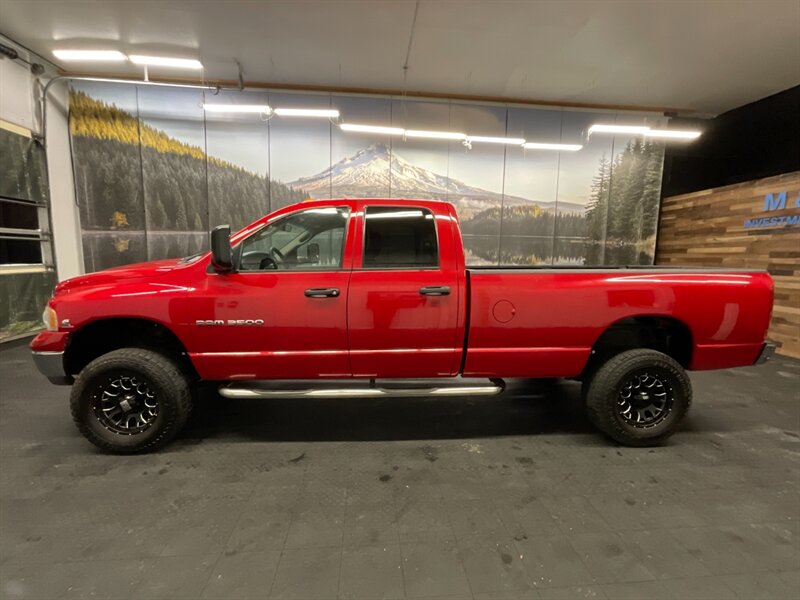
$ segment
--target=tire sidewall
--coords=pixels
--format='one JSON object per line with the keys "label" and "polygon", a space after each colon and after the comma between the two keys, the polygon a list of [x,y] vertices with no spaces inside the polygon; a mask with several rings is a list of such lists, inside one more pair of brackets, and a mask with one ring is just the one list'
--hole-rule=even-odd
{"label": "tire sidewall", "polygon": [[[167,358],[151,351],[136,349],[125,349],[103,355],[85,367],[74,384],[71,395],[73,417],[82,433],[93,443],[103,450],[116,453],[133,453],[155,449],[170,440],[182,426],[188,415],[181,415],[179,400],[180,394],[188,394],[188,383],[175,364]],[[131,435],[119,434],[105,427],[94,413],[93,405],[104,384],[124,373],[143,379],[155,396],[158,403],[158,415],[150,427],[140,433]]]}
{"label": "tire sidewall", "polygon": [[[689,409],[692,397],[691,384],[688,376],[680,365],[670,357],[654,350],[634,350],[622,353],[611,359],[598,369],[588,388],[587,401],[592,419],[600,429],[621,443],[629,445],[654,445],[660,443],[673,433]],[[619,412],[618,403],[620,389],[627,379],[642,369],[651,371],[664,381],[672,390],[672,404],[669,414],[657,424],[649,427],[637,427],[627,422]]]}
{"label": "tire sidewall", "polygon": [[[80,400],[80,409],[81,417],[89,428],[95,435],[111,444],[124,448],[137,448],[145,446],[159,436],[169,421],[173,420],[169,415],[171,403],[165,400],[167,392],[142,370],[126,366],[122,368],[114,368],[100,369],[85,380]],[[135,375],[145,381],[156,397],[158,404],[158,415],[152,424],[144,431],[137,434],[129,435],[120,434],[107,429],[94,414],[94,403],[102,392],[102,385],[111,381],[122,373]]]}

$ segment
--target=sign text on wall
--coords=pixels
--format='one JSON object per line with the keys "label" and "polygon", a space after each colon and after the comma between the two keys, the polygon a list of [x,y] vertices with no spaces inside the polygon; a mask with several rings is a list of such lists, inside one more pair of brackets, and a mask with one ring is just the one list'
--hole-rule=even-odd
{"label": "sign text on wall", "polygon": [[[744,228],[749,229],[753,228],[790,227],[800,225],[800,210],[793,214],[776,216],[766,216],[748,219],[744,223]],[[776,194],[770,193],[766,194],[764,201],[764,212],[768,213],[787,209],[787,202],[788,192],[784,191]],[[789,208],[800,209],[800,195],[798,192],[798,197],[790,203]]]}

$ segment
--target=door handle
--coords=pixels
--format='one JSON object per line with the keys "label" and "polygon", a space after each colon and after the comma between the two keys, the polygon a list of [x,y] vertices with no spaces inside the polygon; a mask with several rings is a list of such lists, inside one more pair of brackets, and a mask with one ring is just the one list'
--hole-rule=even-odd
{"label": "door handle", "polygon": [[340,290],[337,288],[311,288],[305,290],[304,295],[310,298],[315,298],[338,297],[340,294]]}
{"label": "door handle", "polygon": [[428,286],[420,288],[419,292],[421,295],[432,296],[446,296],[450,294],[450,287],[446,286]]}

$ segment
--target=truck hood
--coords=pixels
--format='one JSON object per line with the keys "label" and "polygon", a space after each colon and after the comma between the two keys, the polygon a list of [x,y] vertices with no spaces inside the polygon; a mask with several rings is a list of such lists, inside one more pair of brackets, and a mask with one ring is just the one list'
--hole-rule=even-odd
{"label": "truck hood", "polygon": [[122,280],[141,279],[158,279],[176,270],[195,264],[196,261],[185,262],[181,259],[166,259],[139,263],[116,267],[97,272],[79,276],[62,281],[56,286],[54,295],[65,293],[81,288],[102,286],[116,283]]}

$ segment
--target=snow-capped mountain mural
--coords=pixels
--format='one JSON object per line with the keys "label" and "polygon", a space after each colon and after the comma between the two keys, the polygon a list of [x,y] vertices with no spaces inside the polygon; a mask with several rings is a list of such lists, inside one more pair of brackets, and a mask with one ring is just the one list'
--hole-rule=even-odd
{"label": "snow-capped mountain mural", "polygon": [[[505,195],[472,186],[462,181],[439,174],[413,164],[384,144],[374,144],[334,164],[329,168],[315,175],[300,178],[286,184],[291,188],[302,190],[314,198],[343,197],[383,197],[391,190],[391,195],[418,198],[427,198],[452,202],[457,207],[462,218],[467,218],[486,209],[504,206],[537,206],[545,210],[555,210],[556,202],[543,202],[515,196]],[[584,207],[578,204],[559,202],[558,213],[584,213]]]}
{"label": "snow-capped mountain mural", "polygon": [[[573,153],[525,152],[482,145],[468,150],[441,141],[349,136],[320,119],[271,119],[268,124],[252,115],[218,113],[199,120],[198,106],[208,99],[203,91],[192,89],[146,88],[77,80],[71,84],[69,118],[73,168],[80,215],[85,269],[91,271],[151,259],[185,256],[207,248],[209,228],[225,222],[237,228],[275,210],[311,197],[370,197],[425,198],[451,202],[458,211],[468,265],[653,264],[664,146],[631,136],[582,136],[603,115],[587,112],[372,97],[328,96],[263,91],[221,92],[215,103],[236,98],[251,104],[336,107],[350,123],[397,123],[412,128],[439,130],[464,127],[466,132],[504,132],[532,139],[583,140],[583,150]],[[647,123],[657,123],[658,115],[649,115]]]}

